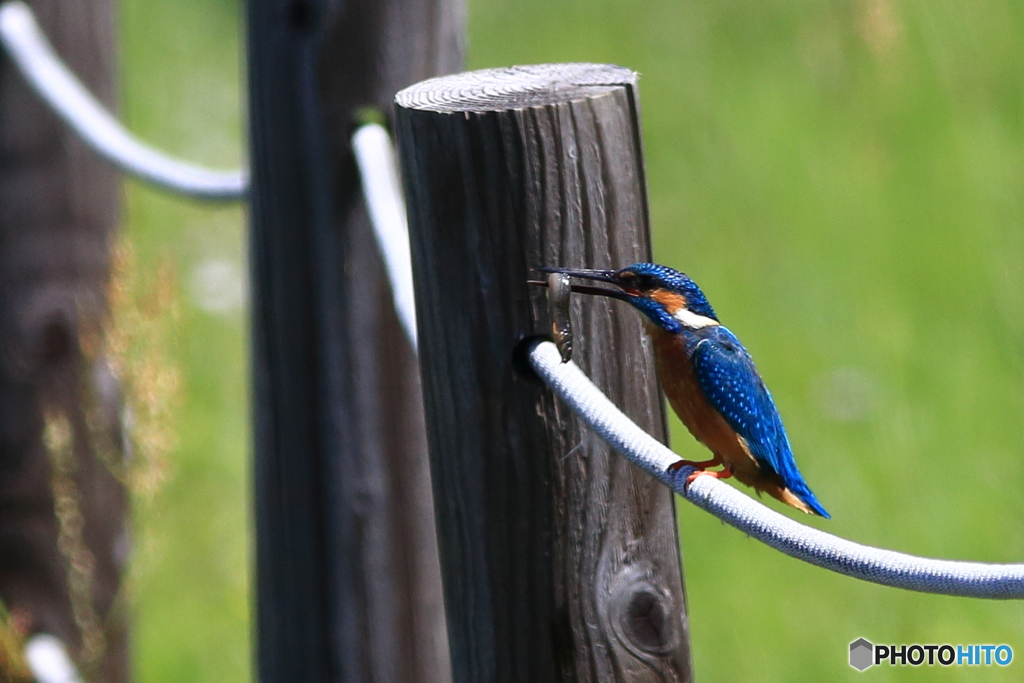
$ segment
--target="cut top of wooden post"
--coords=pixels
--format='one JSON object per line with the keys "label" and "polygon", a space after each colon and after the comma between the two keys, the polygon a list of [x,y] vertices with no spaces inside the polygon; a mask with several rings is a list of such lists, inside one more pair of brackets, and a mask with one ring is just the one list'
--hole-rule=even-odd
{"label": "cut top of wooden post", "polygon": [[587,63],[533,65],[479,70],[425,80],[400,91],[396,96],[396,104],[405,108],[446,113],[469,111],[499,111],[576,101],[613,91],[624,85],[634,89],[637,82],[637,73],[621,66]]}

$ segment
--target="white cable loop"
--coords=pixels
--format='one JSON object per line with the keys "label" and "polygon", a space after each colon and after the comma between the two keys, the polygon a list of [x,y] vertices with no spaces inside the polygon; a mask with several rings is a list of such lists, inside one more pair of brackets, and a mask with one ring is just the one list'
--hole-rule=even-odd
{"label": "white cable loop", "polygon": [[[176,160],[142,143],[129,133],[87,90],[55,53],[43,34],[30,8],[20,0],[9,0],[0,4],[0,41],[27,82],[66,124],[98,153],[123,171],[164,189],[197,198],[212,200],[244,200],[249,188],[248,174],[242,171],[218,172]],[[352,137],[353,152],[359,169],[364,194],[378,246],[383,256],[400,324],[415,350],[417,345],[410,248],[404,201],[399,179],[396,156],[388,132],[379,124],[365,124]]]}
{"label": "white cable loop", "polygon": [[30,637],[25,644],[24,653],[28,667],[36,683],[84,683],[75,665],[71,659],[62,641],[53,635],[41,633]]}
{"label": "white cable loop", "polygon": [[248,173],[241,171],[215,171],[174,159],[140,141],[127,131],[88,91],[56,54],[39,27],[30,8],[19,0],[9,0],[0,5],[0,41],[26,81],[62,120],[99,154],[125,172],[164,189],[196,198],[210,200],[240,200],[248,193]]}
{"label": "white cable loop", "polygon": [[388,131],[380,125],[371,123],[362,126],[353,134],[352,143],[353,151],[360,173],[363,192],[374,233],[387,271],[395,307],[401,324],[414,350],[417,348],[417,335],[411,255],[405,202],[399,178],[397,158]]}
{"label": "white cable loop", "polygon": [[684,481],[695,469],[688,467],[670,473],[667,467],[681,458],[641,429],[627,417],[572,362],[563,364],[557,348],[550,342],[540,342],[530,352],[530,363],[548,386],[601,437],[621,454],[694,504],[741,531],[790,556],[823,568],[870,582],[922,592],[967,597],[999,599],[1024,599],[1024,564],[990,564],[925,558],[859,544],[804,525],[770,509],[730,486],[712,477],[699,477],[687,488]]}

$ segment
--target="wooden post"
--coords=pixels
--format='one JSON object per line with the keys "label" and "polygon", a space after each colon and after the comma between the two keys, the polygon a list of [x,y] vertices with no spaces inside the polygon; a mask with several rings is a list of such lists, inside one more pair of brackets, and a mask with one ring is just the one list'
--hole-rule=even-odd
{"label": "wooden post", "polygon": [[[15,629],[47,632],[62,639],[88,679],[119,683],[128,679],[127,621],[122,609],[113,614],[127,547],[126,492],[100,457],[121,458],[121,397],[100,342],[119,206],[117,175],[57,119],[0,51],[0,597],[10,612]],[[115,99],[115,42],[113,4],[110,0],[30,0],[29,4],[56,52],[106,106],[113,107]],[[0,679],[15,674],[0,669]]]}
{"label": "wooden post", "polygon": [[[396,119],[409,206],[427,423],[455,681],[685,681],[692,680],[681,568],[671,493],[607,448],[516,363],[525,339],[548,330],[543,290],[526,286],[533,266],[618,267],[650,258],[648,216],[634,72],[607,65],[563,64],[481,71],[425,81],[398,93]],[[575,361],[640,425],[663,440],[666,435],[663,402],[656,384],[650,349],[637,317],[610,300],[572,301],[576,335]]]}
{"label": "wooden post", "polygon": [[395,90],[419,79],[459,68],[463,33],[461,0],[248,0],[248,25],[253,182],[252,229],[255,461],[257,639],[259,677],[263,683],[349,681],[444,682],[450,678],[417,362],[399,327],[382,265],[369,227],[349,143],[359,110],[367,106],[388,112]]}

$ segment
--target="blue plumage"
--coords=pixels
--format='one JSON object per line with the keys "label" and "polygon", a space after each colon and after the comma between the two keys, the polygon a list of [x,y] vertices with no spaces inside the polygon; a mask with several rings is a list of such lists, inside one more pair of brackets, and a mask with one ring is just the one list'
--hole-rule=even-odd
{"label": "blue plumage", "polygon": [[[701,473],[723,478],[734,476],[740,481],[801,510],[828,518],[829,514],[811,492],[798,469],[779,413],[748,352],[731,331],[723,326],[700,288],[685,274],[665,266],[640,262],[619,270],[541,269],[613,284],[619,289],[573,286],[574,291],[607,296],[627,301],[646,316],[662,381],[669,402],[692,434],[712,451],[714,457],[709,461],[676,463],[695,465]],[[723,471],[709,472],[708,466],[723,465]]]}
{"label": "blue plumage", "polygon": [[[688,308],[695,313],[718,321],[717,316],[701,289],[687,275],[670,267],[651,263],[638,263],[617,272],[621,273],[628,272],[634,274],[641,291],[661,288],[681,294],[686,298]],[[630,303],[636,305],[641,303],[639,299]]]}
{"label": "blue plumage", "polygon": [[724,417],[726,421],[747,443],[752,454],[763,468],[767,468],[779,475],[786,487],[792,491],[819,515],[826,518],[831,517],[807,486],[795,462],[785,429],[771,395],[757,371],[749,354],[732,332],[722,326],[707,327],[693,346],[692,360],[697,381],[708,402]]}

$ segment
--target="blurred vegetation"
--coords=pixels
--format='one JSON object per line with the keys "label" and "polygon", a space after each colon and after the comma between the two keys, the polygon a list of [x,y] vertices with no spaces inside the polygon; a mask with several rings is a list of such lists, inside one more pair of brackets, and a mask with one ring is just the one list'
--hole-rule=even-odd
{"label": "blurred vegetation", "polygon": [[[1024,486],[1024,5],[1005,0],[690,1],[470,0],[470,68],[555,61],[608,61],[639,70],[656,259],[687,271],[702,285],[721,317],[750,348],[785,417],[799,464],[834,520],[809,522],[850,539],[924,555],[1005,563],[1024,558]],[[124,223],[140,264],[154,266],[169,252],[176,263],[181,294],[180,353],[185,391],[178,445],[159,488],[137,500],[134,578],[137,674],[146,683],[192,680],[246,681],[250,675],[247,383],[243,217],[241,208],[189,204],[129,183]],[[861,635],[876,643],[1008,643],[1024,658],[1022,605],[921,595],[860,583],[785,558],[684,504],[680,516],[696,671],[700,681],[935,680],[1006,680],[1012,669],[879,667],[861,675],[846,666],[848,644]],[[147,140],[190,159],[228,168],[242,162],[240,9],[234,0],[123,0],[120,7],[123,112],[130,126]],[[673,443],[682,454],[699,458],[700,449],[677,423]]]}
{"label": "blurred vegetation", "polygon": [[[180,364],[182,399],[173,419],[178,429],[175,450],[134,488],[134,553],[129,590],[134,614],[134,666],[137,680],[152,683],[199,681],[247,682],[251,677],[249,582],[250,527],[248,381],[244,216],[241,206],[188,202],[128,181],[123,214],[124,233],[134,255],[136,278],[145,288],[169,261],[178,300],[176,330],[170,336],[177,344],[166,362]],[[122,115],[130,128],[145,140],[182,158],[229,169],[244,163],[241,10],[235,0],[122,0],[119,5]]]}

